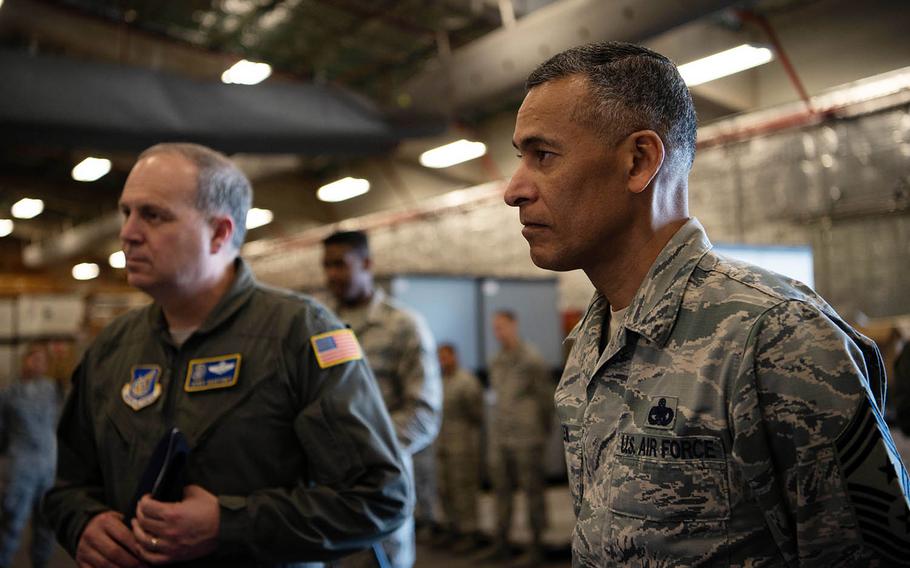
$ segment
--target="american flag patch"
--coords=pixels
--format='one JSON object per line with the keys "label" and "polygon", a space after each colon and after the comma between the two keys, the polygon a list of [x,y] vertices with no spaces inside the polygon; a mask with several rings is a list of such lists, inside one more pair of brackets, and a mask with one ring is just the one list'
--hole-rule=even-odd
{"label": "american flag patch", "polygon": [[349,329],[340,329],[317,335],[311,337],[311,342],[314,348],[318,364],[322,368],[327,368],[345,362],[361,359],[362,355],[360,346],[353,332]]}

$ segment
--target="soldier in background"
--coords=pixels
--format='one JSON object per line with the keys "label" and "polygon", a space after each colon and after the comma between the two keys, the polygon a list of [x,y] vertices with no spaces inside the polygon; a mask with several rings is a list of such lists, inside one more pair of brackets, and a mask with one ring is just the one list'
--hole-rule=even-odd
{"label": "soldier in background", "polygon": [[511,311],[503,310],[495,313],[492,323],[494,335],[502,347],[490,365],[490,384],[496,396],[490,438],[492,446],[491,461],[491,474],[495,493],[497,521],[493,559],[504,560],[512,556],[508,538],[511,526],[513,495],[515,489],[520,489],[525,493],[532,540],[526,563],[533,566],[540,563],[543,557],[542,534],[546,524],[546,511],[544,495],[544,469],[542,456],[553,414],[553,387],[546,363],[534,347],[522,340],[519,333],[517,316]]}
{"label": "soldier in background", "polygon": [[480,438],[483,415],[483,388],[477,377],[459,365],[455,344],[445,343],[438,347],[438,356],[442,372],[444,389],[443,410],[443,420],[437,444],[438,450],[438,476],[441,501],[446,520],[446,540],[451,543],[453,552],[466,552],[478,546],[477,496],[480,490]]}
{"label": "soldier in background", "polygon": [[869,386],[883,384],[883,363],[874,343],[848,326],[823,299],[801,283],[715,254],[702,226],[687,211],[687,183],[695,152],[696,118],[690,93],[671,60],[632,44],[612,42],[585,45],[558,54],[533,71],[527,82],[528,93],[518,113],[513,139],[521,161],[505,193],[505,202],[517,208],[534,264],[555,271],[582,269],[597,290],[585,315],[568,337],[574,344],[555,397],[565,444],[576,522],[572,545],[574,566],[676,566],[715,565],[896,566],[910,563],[908,479],[882,415],[884,402]]}
{"label": "soldier in background", "polygon": [[0,393],[0,453],[8,454],[9,460],[5,490],[0,501],[0,567],[8,568],[19,546],[23,530],[31,517],[32,533],[30,554],[33,568],[41,568],[48,564],[54,548],[54,532],[38,509],[42,498],[53,483],[57,450],[55,429],[61,400],[60,390],[54,380],[47,376],[49,361],[46,345],[38,343],[27,344],[23,357],[20,374],[21,380]]}
{"label": "soldier in background", "polygon": [[[441,419],[442,387],[433,338],[423,318],[387,296],[382,289],[374,285],[372,264],[367,235],[361,231],[335,232],[325,239],[323,263],[328,287],[335,301],[334,308],[339,317],[356,333],[378,384],[404,454],[412,483],[414,479],[411,456],[432,444],[437,435]],[[394,568],[408,568],[413,565],[416,553],[413,515],[406,523],[382,543]],[[342,560],[345,567],[372,565],[373,559],[362,555]]]}

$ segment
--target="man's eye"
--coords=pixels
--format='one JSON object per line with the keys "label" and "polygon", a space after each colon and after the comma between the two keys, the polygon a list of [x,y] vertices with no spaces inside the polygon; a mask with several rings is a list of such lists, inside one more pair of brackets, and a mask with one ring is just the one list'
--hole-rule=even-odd
{"label": "man's eye", "polygon": [[535,152],[538,162],[544,163],[551,159],[555,154],[551,152],[543,150],[537,150]]}

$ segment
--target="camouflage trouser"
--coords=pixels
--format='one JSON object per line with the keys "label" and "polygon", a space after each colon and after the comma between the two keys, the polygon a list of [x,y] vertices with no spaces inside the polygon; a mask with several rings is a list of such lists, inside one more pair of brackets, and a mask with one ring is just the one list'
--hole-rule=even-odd
{"label": "camouflage trouser", "polygon": [[414,516],[418,527],[422,525],[433,525],[436,521],[436,506],[437,496],[436,473],[436,448],[434,443],[413,455],[414,474],[416,498]]}
{"label": "camouflage trouser", "polygon": [[529,523],[534,541],[538,543],[546,524],[546,512],[544,496],[544,473],[541,458],[543,454],[543,443],[520,447],[496,444],[492,456],[491,475],[496,498],[496,510],[498,537],[507,539],[511,525],[513,495],[514,489],[520,489],[525,493],[528,507]]}
{"label": "camouflage trouser", "polygon": [[2,510],[0,516],[0,566],[5,567],[11,566],[12,560],[19,546],[23,530],[30,517],[32,521],[32,533],[31,556],[33,566],[39,568],[47,565],[53,552],[54,544],[54,533],[45,521],[39,510],[40,502],[43,495],[51,486],[53,481],[53,471],[42,471],[38,468],[20,468],[16,467],[9,472],[9,481],[2,499]]}
{"label": "camouflage trouser", "polygon": [[453,530],[463,533],[471,533],[477,531],[477,496],[480,488],[479,469],[479,457],[476,452],[450,452],[440,449],[438,457],[439,481],[440,496],[447,523]]}

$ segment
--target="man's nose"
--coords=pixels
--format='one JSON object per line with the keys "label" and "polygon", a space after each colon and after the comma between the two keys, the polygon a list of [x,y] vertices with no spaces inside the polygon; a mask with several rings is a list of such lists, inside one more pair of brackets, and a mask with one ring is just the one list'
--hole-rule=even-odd
{"label": "man's nose", "polygon": [[125,215],[122,220],[119,235],[121,242],[134,242],[140,239],[140,235],[135,217],[132,215]]}
{"label": "man's nose", "polygon": [[504,193],[504,200],[506,204],[513,207],[517,207],[528,201],[532,201],[534,192],[533,186],[527,178],[525,167],[521,164],[511,178]]}

